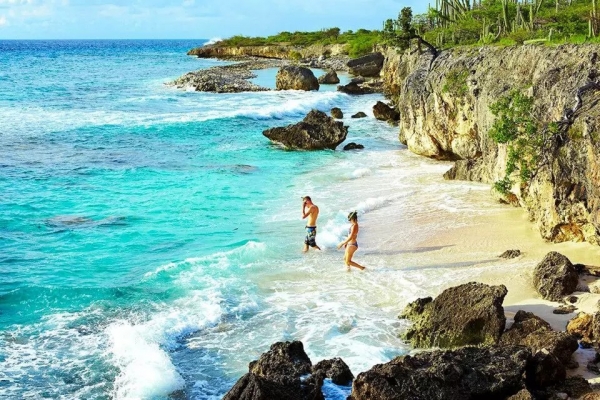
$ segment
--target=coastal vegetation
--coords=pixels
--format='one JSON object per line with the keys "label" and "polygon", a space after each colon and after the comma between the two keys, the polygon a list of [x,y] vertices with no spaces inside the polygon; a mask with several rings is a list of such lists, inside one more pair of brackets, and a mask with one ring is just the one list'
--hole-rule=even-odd
{"label": "coastal vegetation", "polygon": [[421,38],[425,41],[433,44],[438,48],[447,48],[459,45],[488,44],[509,45],[540,42],[551,43],[582,43],[588,41],[598,41],[597,37],[600,33],[600,19],[598,15],[596,0],[436,0],[435,6],[429,8],[427,12],[407,19],[407,11],[403,9],[396,20],[388,19],[383,23],[383,36],[387,42],[398,47],[406,47],[407,32],[413,31],[412,36]]}
{"label": "coastal vegetation", "polygon": [[334,27],[312,32],[281,32],[275,35],[264,37],[250,37],[238,35],[228,38],[218,42],[218,46],[228,47],[282,45],[300,46],[340,44],[345,45],[347,54],[352,57],[358,57],[372,51],[374,46],[382,41],[382,31],[374,30],[359,29],[355,31],[350,30],[343,32],[338,27]]}

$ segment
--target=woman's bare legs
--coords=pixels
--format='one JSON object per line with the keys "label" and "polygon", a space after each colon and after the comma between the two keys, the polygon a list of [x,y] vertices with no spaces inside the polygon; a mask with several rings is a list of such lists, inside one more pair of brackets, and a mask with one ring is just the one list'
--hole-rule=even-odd
{"label": "woman's bare legs", "polygon": [[346,247],[344,259],[348,271],[350,271],[350,267],[352,266],[357,268],[361,270],[363,270],[366,268],[353,261],[352,260],[353,255],[357,249],[357,247],[353,245],[347,245]]}

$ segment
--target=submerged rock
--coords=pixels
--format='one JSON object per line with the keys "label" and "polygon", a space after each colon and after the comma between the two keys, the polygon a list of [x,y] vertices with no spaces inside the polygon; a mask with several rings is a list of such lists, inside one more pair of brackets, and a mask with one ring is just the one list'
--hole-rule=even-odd
{"label": "submerged rock", "polygon": [[340,83],[340,80],[337,74],[334,70],[329,70],[323,75],[318,78],[318,82],[321,84],[336,84]]}
{"label": "submerged rock", "polygon": [[420,299],[408,305],[399,317],[411,320],[414,324],[404,333],[404,338],[410,341],[413,346],[423,348],[438,347],[443,348],[481,344],[496,344],[504,330],[506,321],[502,304],[507,292],[505,285],[491,286],[480,283],[471,282],[463,285],[447,289],[434,300],[430,298]]}
{"label": "submerged rock", "polygon": [[338,85],[337,90],[344,93],[352,95],[362,95],[375,93],[376,91],[368,86],[365,86],[355,82],[351,82],[345,85]]}
{"label": "submerged rock", "polygon": [[262,134],[271,140],[282,144],[289,149],[320,150],[325,149],[329,149],[333,150],[346,139],[348,131],[348,127],[343,125],[341,121],[336,121],[322,112],[317,110],[312,110],[301,122],[285,127],[278,127],[269,129],[264,131]]}
{"label": "submerged rock", "polygon": [[576,269],[567,257],[556,252],[550,252],[545,257],[536,267],[534,271],[533,283],[536,290],[544,299],[555,301],[559,301],[576,290],[578,284],[579,276]]}
{"label": "submerged rock", "polygon": [[344,151],[355,150],[359,150],[364,149],[364,146],[362,144],[358,144],[354,142],[349,142],[351,143],[346,144],[343,148]]}
{"label": "submerged rock", "polygon": [[310,69],[298,66],[283,66],[278,72],[276,76],[276,89],[279,90],[305,90],[304,91],[319,90],[319,82]]}
{"label": "submerged rock", "polygon": [[495,347],[466,347],[450,351],[437,351],[419,354],[412,356],[399,357],[385,364],[378,364],[368,371],[358,375],[354,382],[349,400],[395,400],[400,399],[423,400],[503,399],[516,394],[524,387],[523,376],[531,353],[523,347]]}
{"label": "submerged rock", "polygon": [[361,111],[355,114],[350,117],[355,119],[359,118],[364,118],[368,116],[363,112]]}

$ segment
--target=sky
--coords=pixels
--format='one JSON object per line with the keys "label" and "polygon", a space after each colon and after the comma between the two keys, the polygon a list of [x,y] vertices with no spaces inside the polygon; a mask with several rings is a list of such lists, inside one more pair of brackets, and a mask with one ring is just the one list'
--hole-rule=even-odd
{"label": "sky", "polygon": [[360,29],[380,29],[385,19],[396,18],[401,8],[411,6],[416,14],[427,10],[428,0],[124,0],[0,0],[0,39],[177,39],[224,38],[239,34],[247,36],[265,36],[284,31],[311,31],[338,26],[342,31]]}

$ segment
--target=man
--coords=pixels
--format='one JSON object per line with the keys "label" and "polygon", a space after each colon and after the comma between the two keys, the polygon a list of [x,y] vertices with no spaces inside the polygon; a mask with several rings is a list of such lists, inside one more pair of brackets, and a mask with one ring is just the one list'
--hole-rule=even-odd
{"label": "man", "polygon": [[305,241],[304,252],[308,252],[309,246],[319,250],[321,250],[320,248],[316,243],[317,225],[317,220],[319,212],[319,208],[314,204],[309,196],[304,196],[302,199],[303,203],[302,210],[302,219],[307,219],[308,218],[306,226],[306,236]]}

